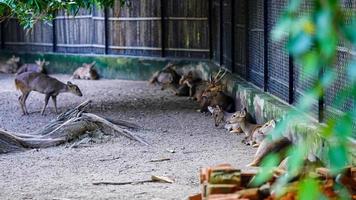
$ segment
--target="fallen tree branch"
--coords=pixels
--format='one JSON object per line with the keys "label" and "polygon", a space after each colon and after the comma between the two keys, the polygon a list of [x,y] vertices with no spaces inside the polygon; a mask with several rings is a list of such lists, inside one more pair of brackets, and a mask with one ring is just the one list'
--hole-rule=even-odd
{"label": "fallen tree branch", "polygon": [[115,134],[109,133],[104,134],[115,136],[122,135],[143,144],[148,145],[148,143],[127,129],[130,128],[123,125],[127,124],[131,127],[139,127],[136,125],[122,120],[118,120],[122,123],[118,125],[96,115],[89,113],[85,113],[83,109],[87,108],[91,101],[87,100],[76,107],[61,114],[55,119],[48,124],[31,134],[27,134],[15,133],[3,130],[0,129],[0,153],[4,153],[23,150],[29,148],[44,148],[58,145],[80,139],[80,141],[90,141],[88,140],[83,140],[83,136],[91,135],[87,133],[96,133],[98,132],[102,134],[102,131],[110,129]]}

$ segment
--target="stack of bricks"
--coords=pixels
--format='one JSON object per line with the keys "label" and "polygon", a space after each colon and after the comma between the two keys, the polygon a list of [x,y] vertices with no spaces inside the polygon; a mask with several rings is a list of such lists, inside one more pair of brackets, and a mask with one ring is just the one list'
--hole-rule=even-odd
{"label": "stack of bricks", "polygon": [[[241,173],[241,170],[235,169],[229,164],[224,164],[213,167],[209,167],[201,169],[200,173],[200,177],[201,189],[202,193],[191,197],[190,196],[189,200],[234,200],[255,199],[250,197],[258,197],[258,189],[252,189],[246,190],[246,185],[250,182],[251,178],[256,174],[254,173]],[[245,193],[238,193],[243,190]]]}

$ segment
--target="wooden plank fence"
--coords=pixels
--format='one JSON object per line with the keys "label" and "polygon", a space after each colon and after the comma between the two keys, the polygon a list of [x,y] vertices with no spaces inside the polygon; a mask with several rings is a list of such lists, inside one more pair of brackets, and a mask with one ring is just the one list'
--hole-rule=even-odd
{"label": "wooden plank fence", "polygon": [[118,4],[111,8],[101,10],[96,8],[89,10],[80,10],[76,16],[70,16],[63,11],[59,12],[51,25],[40,23],[36,24],[33,30],[29,32],[24,31],[19,25],[16,19],[10,19],[2,23],[2,27],[0,33],[0,39],[4,49],[15,51],[47,52],[51,51],[65,53],[85,53],[151,56],[188,57],[209,58],[209,38],[208,15],[208,1],[204,0],[132,0],[131,6],[120,7]]}

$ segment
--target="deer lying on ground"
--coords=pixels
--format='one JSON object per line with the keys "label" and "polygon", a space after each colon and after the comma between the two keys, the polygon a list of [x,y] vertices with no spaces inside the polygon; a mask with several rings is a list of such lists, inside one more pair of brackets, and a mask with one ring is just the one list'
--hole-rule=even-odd
{"label": "deer lying on ground", "polygon": [[232,112],[235,110],[235,106],[233,98],[227,95],[223,92],[222,91],[214,92],[204,91],[201,98],[200,105],[200,111],[202,112],[206,112],[208,111],[208,107],[210,106],[214,107],[215,106],[219,106],[224,110],[228,112]]}
{"label": "deer lying on ground", "polygon": [[11,58],[4,63],[0,63],[0,73],[16,73],[16,72],[18,68],[18,64],[20,60],[20,58],[13,55]]}
{"label": "deer lying on ground", "polygon": [[180,85],[185,85],[189,87],[189,96],[193,97],[193,99],[199,102],[203,101],[202,100],[202,96],[205,91],[223,91],[223,88],[221,83],[220,82],[221,79],[225,76],[226,72],[222,75],[221,76],[222,70],[221,68],[216,75],[215,76],[215,77],[210,76],[208,81],[201,80],[201,79],[197,72],[193,71],[189,71],[187,74],[182,76],[179,82]]}
{"label": "deer lying on ground", "polygon": [[16,74],[19,74],[27,72],[35,72],[42,73],[46,74],[45,66],[49,65],[49,62],[44,60],[43,61],[39,60],[37,60],[36,59],[35,64],[25,64],[21,66],[19,70],[18,70]]}
{"label": "deer lying on ground", "polygon": [[183,74],[180,79],[179,81],[179,85],[186,85],[189,89],[189,95],[190,97],[194,97],[194,93],[195,95],[197,88],[198,90],[197,86],[202,83],[202,80],[195,71],[190,71],[186,74]]}
{"label": "deer lying on ground", "polygon": [[83,65],[75,70],[72,77],[74,79],[94,80],[98,80],[99,79],[99,75],[97,71],[94,67],[96,63],[95,61],[89,64],[85,63],[83,63]]}
{"label": "deer lying on ground", "polygon": [[245,134],[246,136],[243,140],[242,142],[245,144],[252,145],[252,137],[255,132],[263,126],[261,125],[252,123],[247,119],[248,113],[246,108],[245,108],[240,112],[238,112],[234,113],[228,121],[228,123],[232,124],[237,123],[239,124],[242,130]]}
{"label": "deer lying on ground", "polygon": [[[228,122],[233,115],[236,114],[240,114],[241,111],[233,112],[235,113],[231,113],[224,111],[220,106],[210,107],[209,105],[208,109],[212,114],[216,128],[217,127],[222,123],[225,123],[224,128],[228,130],[231,133],[241,133],[243,132],[240,127],[239,123],[234,123],[232,124],[228,123]],[[247,120],[251,123],[255,122],[254,121],[252,117],[248,112],[247,115]]]}
{"label": "deer lying on ground", "polygon": [[161,90],[169,89],[173,91],[177,96],[188,96],[189,94],[189,89],[188,87],[184,85],[180,86],[179,84],[180,76],[176,71],[173,63],[168,63],[167,66],[162,69],[162,70],[155,73],[153,75],[149,81],[149,84],[153,85],[157,84],[161,86]]}
{"label": "deer lying on ground", "polygon": [[21,96],[19,97],[19,101],[22,111],[25,116],[29,114],[27,110],[26,103],[27,98],[31,91],[36,91],[40,93],[45,94],[45,103],[41,113],[43,115],[47,106],[49,98],[52,97],[56,113],[58,114],[57,105],[57,97],[59,93],[63,93],[68,92],[72,93],[78,96],[83,96],[78,86],[71,83],[70,81],[65,84],[56,79],[49,76],[45,74],[36,72],[26,72],[20,74],[15,77],[15,85],[17,89],[21,91]]}
{"label": "deer lying on ground", "polygon": [[258,147],[261,143],[274,129],[276,125],[276,121],[275,120],[271,120],[261,126],[258,130],[253,133],[252,138],[252,146],[254,147]]}
{"label": "deer lying on ground", "polygon": [[269,154],[272,153],[276,153],[280,154],[280,157],[285,157],[286,152],[288,148],[289,147],[293,144],[292,143],[288,138],[284,137],[274,140],[270,139],[271,138],[266,138],[262,141],[255,154],[254,159],[251,163],[246,166],[259,166],[259,165],[263,159],[264,158]]}

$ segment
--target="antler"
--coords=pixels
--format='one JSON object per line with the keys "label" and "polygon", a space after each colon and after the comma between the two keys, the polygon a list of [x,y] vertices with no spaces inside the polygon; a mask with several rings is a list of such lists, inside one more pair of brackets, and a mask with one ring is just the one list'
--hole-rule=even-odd
{"label": "antler", "polygon": [[[228,71],[222,68],[220,68],[216,76],[215,76],[213,81],[216,83],[222,80],[222,79],[226,74],[227,72]],[[222,75],[220,75],[222,71],[224,71]]]}

